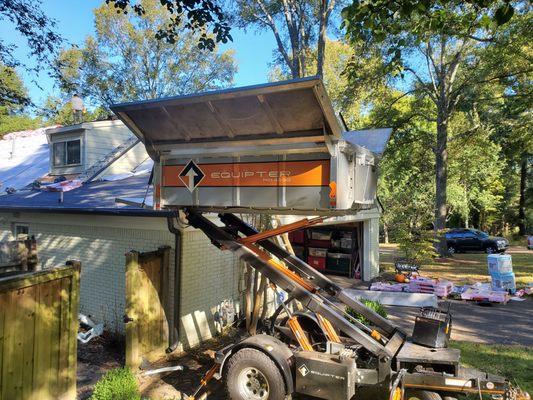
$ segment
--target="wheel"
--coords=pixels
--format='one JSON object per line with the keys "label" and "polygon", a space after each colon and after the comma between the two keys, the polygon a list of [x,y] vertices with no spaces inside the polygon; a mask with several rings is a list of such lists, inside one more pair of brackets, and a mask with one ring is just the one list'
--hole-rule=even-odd
{"label": "wheel", "polygon": [[442,400],[442,398],[438,393],[430,391],[422,390],[416,390],[414,391],[407,391],[404,397],[404,400]]}
{"label": "wheel", "polygon": [[451,254],[455,254],[456,252],[456,251],[455,247],[451,246],[448,246],[448,252]]}
{"label": "wheel", "polygon": [[497,251],[494,247],[490,246],[485,249],[486,254],[492,254],[497,252]]}
{"label": "wheel", "polygon": [[286,393],[284,380],[276,364],[266,355],[261,351],[249,348],[244,348],[235,353],[228,361],[226,371],[226,389],[229,400],[281,400],[285,399]]}

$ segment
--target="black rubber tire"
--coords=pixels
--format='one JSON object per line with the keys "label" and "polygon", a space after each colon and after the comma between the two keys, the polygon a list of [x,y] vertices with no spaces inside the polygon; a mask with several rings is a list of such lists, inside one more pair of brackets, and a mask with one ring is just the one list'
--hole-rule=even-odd
{"label": "black rubber tire", "polygon": [[430,391],[422,390],[414,390],[412,391],[408,391],[405,393],[404,400],[442,400],[442,397],[438,393]]}
{"label": "black rubber tire", "polygon": [[227,398],[231,400],[250,400],[242,395],[239,389],[238,379],[241,372],[248,367],[252,367],[260,371],[267,380],[269,388],[268,400],[284,400],[286,396],[285,382],[276,364],[265,354],[258,350],[250,348],[245,348],[236,352],[227,362],[227,366],[225,369],[225,379]]}

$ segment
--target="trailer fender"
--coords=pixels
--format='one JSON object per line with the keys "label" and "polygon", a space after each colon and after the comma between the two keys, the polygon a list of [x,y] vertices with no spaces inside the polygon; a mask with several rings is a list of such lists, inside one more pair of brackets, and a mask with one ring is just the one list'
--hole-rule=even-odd
{"label": "trailer fender", "polygon": [[231,348],[225,355],[220,367],[220,373],[222,377],[225,372],[224,370],[227,360],[229,360],[233,354],[244,348],[252,348],[262,352],[272,359],[279,369],[284,379],[287,393],[290,394],[294,392],[294,385],[292,371],[292,366],[294,362],[294,357],[292,352],[287,345],[276,338],[268,335],[259,334],[247,338]]}

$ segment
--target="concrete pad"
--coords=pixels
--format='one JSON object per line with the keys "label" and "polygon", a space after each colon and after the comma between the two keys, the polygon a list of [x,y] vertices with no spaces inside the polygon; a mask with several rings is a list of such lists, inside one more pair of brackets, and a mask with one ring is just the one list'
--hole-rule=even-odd
{"label": "concrete pad", "polygon": [[377,301],[384,305],[411,307],[421,308],[422,307],[437,307],[438,303],[437,296],[433,294],[417,293],[395,292],[372,291],[368,290],[346,289],[347,293],[356,298],[363,298],[369,300]]}

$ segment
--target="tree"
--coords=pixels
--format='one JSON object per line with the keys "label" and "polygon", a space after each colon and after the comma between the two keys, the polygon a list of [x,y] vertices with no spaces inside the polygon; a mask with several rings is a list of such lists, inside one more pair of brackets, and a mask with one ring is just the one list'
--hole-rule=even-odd
{"label": "tree", "polygon": [[[45,66],[49,66],[61,44],[63,40],[55,30],[55,21],[49,17],[41,10],[39,1],[27,0],[0,0],[0,22],[13,24],[15,30],[25,39],[28,52],[27,57],[35,62],[33,66],[16,58],[13,53],[17,48],[16,44],[6,42],[0,38],[0,65],[12,68],[20,67],[33,73],[38,73]],[[21,105],[29,105],[31,102],[26,92],[13,91],[7,86],[3,86],[4,82],[0,82],[0,101],[16,102]]]}
{"label": "tree", "polygon": [[0,64],[0,89],[1,93],[0,102],[0,135],[11,132],[34,128],[38,126],[40,121],[24,114],[24,108],[19,99],[28,98],[27,91],[20,77],[13,68]]}
{"label": "tree", "polygon": [[[460,101],[472,87],[500,78],[488,69],[483,77],[475,69],[480,64],[479,48],[490,46],[498,29],[489,16],[493,14],[499,23],[507,22],[516,10],[508,3],[503,6],[497,1],[473,1],[468,2],[439,0],[416,2],[408,0],[393,2],[379,0],[372,3],[357,1],[343,11],[345,28],[352,41],[357,42],[361,40],[382,46],[385,70],[391,76],[409,76],[412,88],[408,92],[432,101],[433,109],[427,116],[428,121],[436,123],[436,141],[427,142],[435,157],[435,212],[434,229],[439,232],[445,228],[449,210],[447,199],[448,177],[448,155],[449,125]],[[438,251],[442,254],[446,253],[445,241],[441,239]],[[466,136],[478,128],[473,126],[459,136]],[[513,75],[528,71],[512,71]],[[351,70],[352,75],[357,75],[357,71]]]}
{"label": "tree", "polygon": [[73,48],[63,51],[57,61],[60,72],[60,86],[64,93],[71,93],[77,91],[96,104],[107,106],[119,101],[150,99],[173,95],[185,94],[228,86],[232,82],[236,67],[232,52],[202,51],[197,48],[197,36],[186,30],[174,36],[172,44],[158,39],[158,33],[166,24],[166,10],[152,1],[146,0],[141,2],[144,12],[141,17],[134,13],[122,14],[105,4],[95,10],[96,37],[87,37],[84,48]]}
{"label": "tree", "polygon": [[[292,78],[302,77],[316,73],[322,77],[328,24],[336,4],[335,0],[236,0],[236,10],[233,11],[235,24],[243,29],[253,26],[259,29],[267,29],[272,32],[276,40],[279,64],[288,70]],[[313,53],[317,58],[316,69],[310,69],[307,63],[315,45],[317,50]]]}
{"label": "tree", "polygon": [[[225,43],[232,39],[230,32],[230,28],[220,6],[218,6],[216,1],[210,0],[159,0],[160,4],[166,9],[167,13],[165,21],[157,28],[156,39],[163,39],[168,43],[172,44],[176,42],[177,38],[181,36],[184,28],[196,33],[198,38],[198,47],[201,49],[215,50],[216,44],[220,42]],[[129,12],[133,12],[142,18],[146,13],[147,5],[143,1],[137,2],[133,0],[106,0],[107,4],[113,3],[117,10],[121,10],[125,15]]]}

